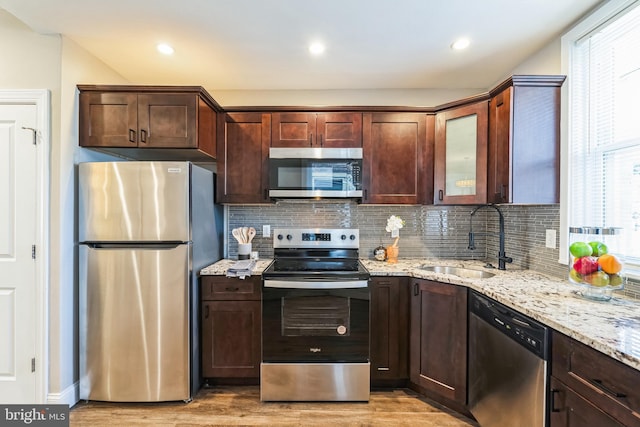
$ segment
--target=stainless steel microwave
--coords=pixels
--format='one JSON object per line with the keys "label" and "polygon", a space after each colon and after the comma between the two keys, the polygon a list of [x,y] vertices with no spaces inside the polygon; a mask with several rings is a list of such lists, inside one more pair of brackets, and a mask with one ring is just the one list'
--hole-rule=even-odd
{"label": "stainless steel microwave", "polygon": [[362,198],[362,148],[271,148],[269,156],[269,196],[273,198]]}

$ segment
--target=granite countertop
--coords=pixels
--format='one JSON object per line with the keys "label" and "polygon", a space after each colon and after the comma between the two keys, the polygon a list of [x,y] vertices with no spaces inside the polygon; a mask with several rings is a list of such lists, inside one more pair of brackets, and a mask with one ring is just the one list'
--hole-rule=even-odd
{"label": "granite countertop", "polygon": [[[623,363],[640,371],[640,301],[615,294],[611,301],[599,302],[585,299],[575,294],[576,287],[565,280],[560,279],[529,270],[523,270],[508,265],[506,271],[484,268],[484,263],[477,261],[461,261],[437,259],[399,259],[398,264],[390,264],[369,259],[361,260],[372,276],[407,276],[466,286],[498,301]],[[445,265],[483,270],[493,273],[494,277],[482,279],[471,279],[445,274],[431,272],[420,269],[422,264],[431,265]],[[229,267],[233,265],[234,260],[222,260],[201,270],[201,275],[224,275]],[[258,260],[252,274],[259,275],[272,262],[268,260]]]}
{"label": "granite countertop", "polygon": [[[223,259],[204,268],[200,271],[200,275],[225,275],[227,270],[235,264],[238,260]],[[260,259],[256,261],[256,265],[252,271],[252,275],[261,275],[262,273],[268,266],[273,260],[271,259]]]}

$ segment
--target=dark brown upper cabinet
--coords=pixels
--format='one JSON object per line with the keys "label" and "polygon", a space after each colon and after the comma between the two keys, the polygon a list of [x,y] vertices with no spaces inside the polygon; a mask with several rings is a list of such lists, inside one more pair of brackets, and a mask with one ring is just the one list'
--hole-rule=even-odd
{"label": "dark brown upper cabinet", "polygon": [[487,202],[487,150],[488,128],[488,105],[487,101],[482,101],[436,113],[434,163],[434,204],[482,204]]}
{"label": "dark brown upper cabinet", "polygon": [[433,198],[433,137],[434,116],[421,113],[363,113],[363,203],[382,204],[425,204]]}
{"label": "dark brown upper cabinet", "polygon": [[219,115],[218,132],[219,139],[217,161],[217,181],[216,202],[221,203],[269,203],[268,188],[268,157],[271,132],[271,115],[267,113],[228,113]]}
{"label": "dark brown upper cabinet", "polygon": [[272,117],[272,132],[271,147],[314,147],[337,148],[357,148],[362,147],[362,113],[342,112],[316,113],[302,112],[273,112]]}
{"label": "dark brown upper cabinet", "polygon": [[216,111],[219,107],[201,87],[107,86],[79,85],[79,108],[80,146],[106,152],[135,160],[188,160],[206,162],[216,160]]}
{"label": "dark brown upper cabinet", "polygon": [[550,204],[559,203],[560,160],[560,90],[566,76],[514,76],[492,91],[489,107],[488,186],[487,201],[494,203]]}

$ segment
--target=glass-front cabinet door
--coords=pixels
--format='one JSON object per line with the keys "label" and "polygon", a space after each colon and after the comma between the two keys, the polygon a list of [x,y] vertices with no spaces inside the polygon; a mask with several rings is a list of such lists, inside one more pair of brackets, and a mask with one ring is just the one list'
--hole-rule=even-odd
{"label": "glass-front cabinet door", "polygon": [[488,103],[484,101],[444,111],[436,115],[436,132],[434,156],[434,204],[479,204],[486,203],[487,171]]}

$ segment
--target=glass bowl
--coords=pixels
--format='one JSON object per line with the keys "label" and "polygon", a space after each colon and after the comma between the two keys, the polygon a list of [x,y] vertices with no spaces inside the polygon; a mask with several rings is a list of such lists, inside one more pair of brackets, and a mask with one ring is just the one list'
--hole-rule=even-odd
{"label": "glass bowl", "polygon": [[586,299],[597,301],[609,301],[612,297],[613,291],[623,289],[623,284],[616,286],[594,286],[587,283],[578,283],[571,281],[570,282],[576,289],[574,291],[576,294]]}

